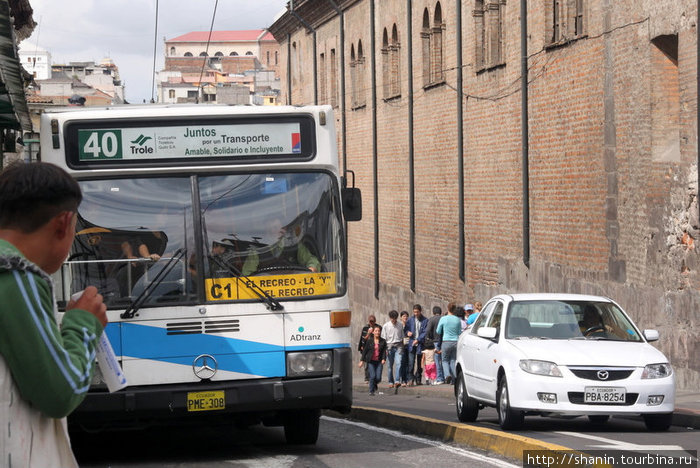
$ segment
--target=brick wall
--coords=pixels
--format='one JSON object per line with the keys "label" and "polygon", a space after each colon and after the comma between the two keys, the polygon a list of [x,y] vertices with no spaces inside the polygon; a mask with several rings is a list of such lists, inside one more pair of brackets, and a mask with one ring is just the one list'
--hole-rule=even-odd
{"label": "brick wall", "polygon": [[[456,2],[440,2],[444,26],[442,30],[444,82],[424,88],[423,12],[427,8],[432,23],[436,2],[427,0],[349,1],[343,1],[346,90],[338,89],[346,95],[345,119],[337,109],[339,146],[344,123],[347,168],[354,170],[364,199],[364,220],[349,224],[350,292],[354,310],[353,329],[357,334],[369,313],[376,313],[381,323],[390,309],[408,309],[413,302],[444,307],[449,300],[483,302],[495,293],[541,291],[607,294],[628,310],[642,328],[658,328],[663,336],[657,345],[672,358],[680,388],[700,386],[700,276],[698,272],[697,134],[696,3],[686,0],[639,2],[632,0],[584,0],[583,31],[554,45],[549,0],[528,3],[528,54],[530,234],[529,266],[524,265],[520,64],[520,15],[518,2],[499,2],[502,16],[502,62],[483,67],[476,65],[477,24],[473,1],[462,1],[462,45],[457,44]],[[293,104],[312,104],[314,83],[312,34],[287,17],[269,28],[280,43],[283,96],[291,94]],[[312,24],[317,36],[317,57],[324,53],[326,89],[332,88],[329,62],[332,48],[340,61],[339,17],[333,10],[319,11],[316,3]],[[383,31],[396,25],[399,38],[399,95],[384,101]],[[367,106],[351,109],[350,49],[361,41],[366,59],[363,76],[356,78],[365,90]],[[466,281],[459,279],[459,204],[464,211]],[[415,289],[411,289],[410,190],[415,198]],[[458,131],[464,132],[464,199],[459,200]],[[457,100],[457,50],[463,57],[463,100]],[[377,179],[379,250],[374,250],[375,223],[373,182]],[[287,89],[287,33],[293,42],[291,89]],[[371,99],[371,55],[376,59],[376,108]],[[409,148],[412,141],[415,179],[410,183]],[[408,38],[407,3],[411,5],[413,37]],[[375,21],[375,48],[371,50],[371,21]],[[409,76],[409,40],[412,47],[413,76]],[[307,1],[299,1],[295,8],[303,17]],[[499,26],[489,15],[489,32]],[[378,165],[374,174],[372,157],[376,150]],[[408,127],[411,110],[415,125]],[[409,101],[409,79],[414,93]],[[374,112],[378,127],[371,127]],[[459,105],[464,113],[458,123]]]}

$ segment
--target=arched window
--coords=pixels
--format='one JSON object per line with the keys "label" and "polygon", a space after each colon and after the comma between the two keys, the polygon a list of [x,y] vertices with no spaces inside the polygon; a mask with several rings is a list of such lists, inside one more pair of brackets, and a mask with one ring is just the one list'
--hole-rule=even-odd
{"label": "arched window", "polygon": [[266,54],[266,63],[269,67],[270,63],[270,51],[267,51]]}
{"label": "arched window", "polygon": [[438,2],[435,8],[434,19],[431,40],[431,82],[436,83],[444,81],[443,60],[443,37],[442,33],[444,25],[442,15],[440,2]]}
{"label": "arched window", "polygon": [[216,58],[217,57],[222,57],[225,55],[221,52],[219,51],[214,54]]}
{"label": "arched window", "polygon": [[247,51],[245,55],[247,56],[251,56],[254,55],[252,51]]}
{"label": "arched window", "polygon": [[194,55],[190,52],[187,52],[183,55],[186,57],[191,57]]}
{"label": "arched window", "polygon": [[275,65],[278,65],[278,51],[275,51]]}
{"label": "arched window", "polygon": [[358,103],[357,94],[357,73],[356,66],[357,64],[356,59],[355,48],[354,44],[351,44],[350,57],[350,73],[351,95],[351,107],[353,108],[357,107],[357,101]]}
{"label": "arched window", "polygon": [[205,52],[202,52],[198,55],[201,57],[206,57],[209,55]]}
{"label": "arched window", "polygon": [[238,56],[238,53],[235,51],[234,51],[230,53],[230,56]]}
{"label": "arched window", "polygon": [[392,97],[400,95],[400,45],[398,31],[396,24],[394,24],[392,28],[392,36],[390,48],[390,53],[391,93]]}
{"label": "arched window", "polygon": [[[586,21],[586,0],[571,0],[567,1],[559,0],[547,0],[546,5],[546,12],[548,33],[550,43],[556,43],[579,38],[585,35]],[[503,20],[504,14],[499,17]],[[500,0],[503,4],[506,0]]]}
{"label": "arched window", "polygon": [[382,36],[382,47],[381,51],[382,57],[382,75],[383,93],[384,99],[390,98],[391,92],[391,86],[390,63],[390,55],[388,33],[386,28],[384,28]]}
{"label": "arched window", "polygon": [[361,40],[358,40],[356,73],[357,77],[357,92],[358,106],[366,106],[365,93],[365,60],[363,52],[362,44]]}
{"label": "arched window", "polygon": [[504,50],[503,52],[505,10],[506,0],[475,0],[475,7],[473,13],[475,24],[475,62],[477,66],[477,70],[493,67],[502,64],[504,60]]}
{"label": "arched window", "polygon": [[424,87],[432,83],[431,71],[431,50],[430,43],[431,33],[429,13],[426,7],[423,12],[422,28],[420,33],[421,39],[421,51],[423,63],[422,64],[422,74]]}
{"label": "arched window", "polygon": [[170,48],[170,56],[174,56],[176,52],[176,50],[174,46]]}

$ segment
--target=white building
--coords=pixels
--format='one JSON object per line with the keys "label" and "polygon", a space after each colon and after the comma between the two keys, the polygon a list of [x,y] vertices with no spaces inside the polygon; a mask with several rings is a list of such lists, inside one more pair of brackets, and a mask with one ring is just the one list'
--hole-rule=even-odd
{"label": "white building", "polygon": [[45,80],[51,78],[51,53],[35,44],[24,41],[19,46],[19,50],[20,63],[27,72],[33,75],[35,80]]}

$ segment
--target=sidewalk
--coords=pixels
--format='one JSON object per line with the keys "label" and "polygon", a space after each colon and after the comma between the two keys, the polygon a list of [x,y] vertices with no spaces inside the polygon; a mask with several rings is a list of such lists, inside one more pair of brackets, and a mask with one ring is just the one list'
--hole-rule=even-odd
{"label": "sidewalk", "polygon": [[[700,429],[700,390],[696,391],[677,391],[673,421],[672,425],[689,428]],[[449,399],[454,400],[454,390],[452,385],[444,385],[432,386],[423,385],[411,387],[401,387],[399,391],[405,395],[418,395]],[[353,375],[353,392],[366,393],[368,390],[368,384],[364,382],[364,376],[359,369],[355,368]],[[394,391],[389,389],[387,383],[383,381],[379,386],[379,390],[385,392]]]}

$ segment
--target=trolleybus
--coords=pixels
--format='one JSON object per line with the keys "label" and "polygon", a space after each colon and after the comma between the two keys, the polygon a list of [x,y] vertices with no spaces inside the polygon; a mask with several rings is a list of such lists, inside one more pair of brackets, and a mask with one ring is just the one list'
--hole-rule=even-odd
{"label": "trolleybus", "polygon": [[289,443],[315,443],[321,409],[349,410],[352,400],[351,379],[350,314],[347,290],[346,222],[361,219],[360,193],[339,170],[333,111],[329,106],[273,107],[192,105],[107,107],[103,108],[69,108],[43,113],[41,124],[41,160],[62,166],[79,181],[83,194],[72,252],[56,277],[59,306],[88,285],[97,285],[108,307],[109,323],[106,330],[129,385],[110,394],[97,367],[89,394],[69,419],[71,427],[93,430],[191,422],[282,425]]}

